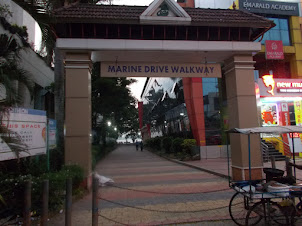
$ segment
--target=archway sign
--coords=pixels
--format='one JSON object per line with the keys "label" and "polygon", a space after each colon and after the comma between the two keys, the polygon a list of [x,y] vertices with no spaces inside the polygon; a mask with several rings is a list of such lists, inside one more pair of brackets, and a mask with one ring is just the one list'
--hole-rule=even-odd
{"label": "archway sign", "polygon": [[[70,5],[55,12],[56,22],[53,26],[57,35],[57,49],[64,54],[65,70],[65,125],[66,129],[65,142],[65,163],[76,163],[85,168],[88,179],[91,172],[90,141],[91,125],[90,68],[91,62],[101,62],[101,76],[116,77],[128,76],[157,77],[225,77],[227,89],[227,97],[229,112],[229,126],[239,128],[258,126],[256,103],[254,87],[254,66],[253,55],[261,50],[261,44],[254,41],[269,29],[274,26],[273,22],[259,16],[237,10],[189,8],[182,8],[173,0],[156,0],[147,7],[76,4]],[[232,153],[232,165],[233,179],[245,179],[247,174],[247,141],[240,135],[234,134],[230,137]],[[256,179],[261,176],[261,154],[259,148],[259,139],[256,135],[252,140],[253,155],[252,164],[253,175]],[[187,79],[189,90],[197,90],[201,83],[199,79]],[[191,100],[192,110],[191,117],[195,119],[199,117],[198,113],[193,111],[198,103]],[[200,133],[199,123],[196,119],[196,134]],[[204,144],[200,141],[201,149]]]}

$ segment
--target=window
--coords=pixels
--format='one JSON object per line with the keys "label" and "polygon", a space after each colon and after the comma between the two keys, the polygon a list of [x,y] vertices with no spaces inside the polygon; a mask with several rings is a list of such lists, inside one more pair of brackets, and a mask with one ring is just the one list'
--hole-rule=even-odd
{"label": "window", "polygon": [[[265,40],[280,40],[282,41],[284,46],[289,46],[291,45],[289,32],[289,28],[288,19],[276,18],[269,18],[267,19],[273,20],[276,25],[276,26],[265,33],[263,39],[261,40],[261,44],[265,45]],[[261,37],[256,40],[257,41],[258,41],[262,38]]]}

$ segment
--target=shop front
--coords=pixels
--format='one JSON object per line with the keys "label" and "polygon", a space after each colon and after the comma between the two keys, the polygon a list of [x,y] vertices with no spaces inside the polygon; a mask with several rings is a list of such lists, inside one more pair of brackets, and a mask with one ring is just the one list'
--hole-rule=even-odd
{"label": "shop front", "polygon": [[[260,113],[260,125],[265,126],[282,126],[293,125],[302,126],[302,79],[282,79],[276,78],[272,75],[265,75],[258,79],[259,93],[258,98],[258,109]],[[276,148],[285,155],[290,156],[293,154],[292,141],[293,139],[295,146],[295,155],[302,155],[302,138],[301,134],[288,134],[280,136],[266,135],[263,139],[274,143]]]}

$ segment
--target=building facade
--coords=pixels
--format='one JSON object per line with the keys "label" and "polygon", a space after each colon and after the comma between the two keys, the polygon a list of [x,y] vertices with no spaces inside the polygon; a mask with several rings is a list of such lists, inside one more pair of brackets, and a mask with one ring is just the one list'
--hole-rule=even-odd
{"label": "building facade", "polygon": [[[57,49],[64,54],[66,91],[65,98],[65,123],[66,127],[65,146],[65,163],[79,163],[89,175],[91,162],[90,153],[91,114],[90,83],[90,61],[101,62],[101,77],[165,77],[182,78],[185,104],[193,135],[201,147],[205,147],[206,136],[204,115],[203,78],[209,79],[209,83],[219,84],[221,78],[225,77],[226,96],[228,105],[232,106],[228,119],[230,126],[241,128],[258,126],[254,81],[254,66],[253,55],[262,49],[260,43],[253,41],[274,26],[273,22],[257,15],[237,10],[227,9],[217,9],[181,8],[174,0],[155,0],[148,7],[92,5],[80,3],[55,11],[56,21],[53,26],[57,36]],[[230,141],[232,148],[232,170],[234,179],[246,178],[248,162],[245,157],[248,151],[245,138],[231,135]],[[177,116],[186,116],[182,105],[176,102],[182,98],[170,98],[178,95],[175,90],[182,88],[176,78],[172,86],[162,90],[162,97],[157,99],[157,106],[171,105],[172,109],[165,116],[159,115],[164,123]],[[262,163],[258,137],[252,136],[252,143],[253,152],[252,163],[253,178],[262,178]],[[170,130],[180,129],[182,133],[187,129],[185,120],[172,124]],[[207,91],[209,105],[214,102],[217,96],[215,88]],[[213,117],[217,111],[214,107],[206,106],[208,112],[207,117]],[[163,85],[158,82],[158,86]]]}
{"label": "building facade", "polygon": [[[28,72],[34,91],[31,95],[29,91],[23,84],[14,84],[17,86],[18,94],[21,98],[20,103],[17,107],[35,109],[47,111],[48,117],[54,118],[54,94],[48,89],[54,81],[54,72],[52,68],[48,66],[38,53],[41,47],[41,31],[37,23],[30,15],[14,2],[9,0],[1,1],[1,5],[7,7],[11,13],[11,16],[2,17],[0,25],[0,34],[4,34],[15,39],[21,46],[25,47],[20,53],[20,60],[19,64],[21,68]],[[26,28],[28,36],[22,38],[18,33],[12,32],[12,26],[24,27]]]}
{"label": "building facade", "polygon": [[[199,0],[193,1],[188,0],[186,1],[178,1],[180,5],[187,7],[192,4],[197,8],[227,9],[232,8],[254,13],[273,21],[276,26],[269,30],[262,36],[254,41],[261,43],[261,51],[254,56],[255,66],[254,75],[257,94],[258,116],[259,126],[286,125],[301,125],[300,118],[301,95],[299,89],[301,82],[298,78],[302,76],[301,51],[301,25],[299,16],[301,11],[300,2],[296,0],[288,1],[259,1],[255,0],[241,1],[233,1],[217,0],[207,1]],[[174,117],[167,117],[168,112],[173,110],[174,106],[170,109],[164,109],[165,103],[165,95],[170,94],[169,98],[175,98],[175,95],[169,93],[174,92],[173,84],[165,85],[171,78],[154,78],[148,80],[142,95],[143,101],[146,107],[152,105],[151,109],[144,110],[144,114],[156,116],[153,112],[158,108],[162,109],[161,120],[146,121],[150,124],[150,137],[167,134],[180,133],[186,131],[187,136],[193,137],[197,140],[201,138],[202,142],[196,142],[201,146],[210,146],[211,153],[205,151],[200,156],[205,156],[220,157],[224,155],[219,145],[225,144],[224,131],[228,126],[228,114],[224,78],[210,79],[202,78],[202,84],[201,89],[196,93],[202,93],[203,103],[199,103],[203,108],[202,120],[197,124],[202,125],[204,132],[201,137],[193,133],[194,127],[194,118],[189,119],[186,106],[188,106],[186,95],[190,95],[183,85],[183,80],[181,77],[177,84],[181,84],[181,90],[184,94],[184,98],[179,100],[184,108],[184,117],[174,114]],[[289,141],[289,137],[285,135],[280,137],[262,137],[268,141],[273,141],[276,145],[279,151],[285,154],[290,155],[292,151]],[[159,101],[154,100],[150,102],[150,96],[154,98],[159,94]],[[300,137],[296,135],[296,143],[301,146]],[[276,94],[268,93],[268,87],[274,90]],[[281,81],[284,86],[290,86],[288,90],[282,88]],[[268,82],[268,77],[271,77],[272,85]],[[158,92],[153,97],[151,92]],[[210,148],[201,148],[201,150],[206,150]]]}

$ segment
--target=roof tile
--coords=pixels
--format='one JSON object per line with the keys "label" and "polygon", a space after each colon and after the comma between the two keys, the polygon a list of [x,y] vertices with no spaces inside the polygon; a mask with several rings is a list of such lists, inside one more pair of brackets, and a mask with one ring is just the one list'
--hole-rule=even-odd
{"label": "roof tile", "polygon": [[[144,12],[147,6],[133,6],[111,5],[102,5],[82,4],[78,4],[56,10],[54,14],[57,19],[61,21],[75,21],[80,20],[84,22],[89,21],[94,22],[96,21],[100,23],[107,21],[125,21],[135,23],[139,23],[139,19],[140,15]],[[249,27],[270,27],[273,25],[273,21],[271,21],[263,17],[247,12],[239,10],[223,9],[213,9],[191,8],[184,8],[185,11],[191,16],[192,20],[192,24],[203,26],[203,25],[222,26],[236,26],[240,27],[244,26]]]}

